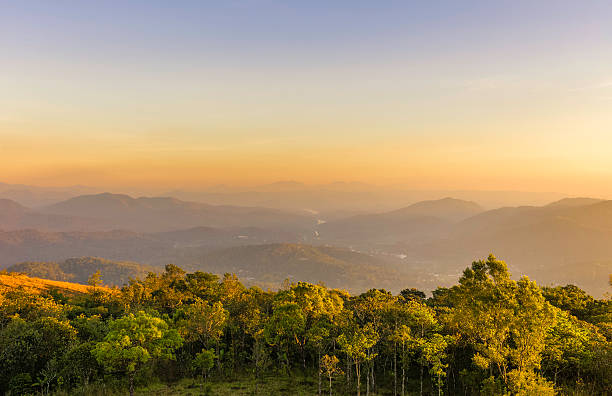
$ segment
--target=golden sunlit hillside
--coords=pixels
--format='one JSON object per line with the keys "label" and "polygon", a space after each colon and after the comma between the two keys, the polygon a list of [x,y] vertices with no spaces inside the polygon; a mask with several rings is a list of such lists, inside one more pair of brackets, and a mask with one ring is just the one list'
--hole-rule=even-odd
{"label": "golden sunlit hillside", "polygon": [[[30,293],[37,294],[47,292],[52,290],[56,290],[64,294],[76,295],[88,293],[90,289],[90,286],[75,283],[50,280],[32,277],[22,274],[12,273],[8,274],[4,273],[0,273],[0,293],[3,294],[16,289],[21,288]],[[98,287],[101,289],[107,291],[111,291],[111,289],[104,287]]]}

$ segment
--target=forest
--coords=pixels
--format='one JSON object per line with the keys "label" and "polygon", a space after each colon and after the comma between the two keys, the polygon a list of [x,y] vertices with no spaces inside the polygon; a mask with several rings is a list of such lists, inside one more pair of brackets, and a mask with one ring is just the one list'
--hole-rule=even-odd
{"label": "forest", "polygon": [[436,289],[430,294],[409,287],[395,295],[383,289],[371,289],[359,295],[306,282],[287,282],[277,291],[245,286],[234,274],[189,273],[170,263],[159,275],[152,272],[140,279],[132,279],[122,287],[106,288],[99,272],[92,274],[83,293],[51,289],[41,292],[16,286],[0,291],[0,391],[8,395],[88,395],[133,394],[358,395],[603,395],[612,393],[612,304],[609,298],[595,299],[576,286],[541,287],[526,277],[513,281],[505,263],[492,255],[467,267],[454,287]]}

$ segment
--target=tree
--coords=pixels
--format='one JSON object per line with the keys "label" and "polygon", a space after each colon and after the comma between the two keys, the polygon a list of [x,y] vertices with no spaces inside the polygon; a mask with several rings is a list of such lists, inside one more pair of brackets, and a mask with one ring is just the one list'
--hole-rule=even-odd
{"label": "tree", "polygon": [[408,288],[401,291],[400,292],[400,296],[401,296],[406,300],[413,300],[421,302],[425,300],[427,295],[423,292],[415,288]]}
{"label": "tree", "polygon": [[306,321],[299,306],[295,303],[285,303],[273,309],[275,310],[267,322],[264,331],[265,338],[269,345],[277,347],[277,355],[280,362],[285,368],[286,373],[289,374],[290,368],[290,346],[295,342],[300,343],[301,336],[305,330],[305,325]]}
{"label": "tree", "polygon": [[447,339],[443,336],[439,334],[435,334],[430,338],[425,340],[421,343],[422,361],[430,366],[430,373],[434,379],[438,388],[438,395],[441,395],[441,387],[443,383],[442,378],[446,376],[445,369],[449,366],[442,361],[447,358],[445,351],[448,345]]}
{"label": "tree", "polygon": [[[415,342],[415,341],[411,334],[411,329],[406,325],[402,325],[396,328],[392,336],[393,341],[401,345],[401,351],[400,360],[402,368],[401,385],[401,395],[404,396],[405,392],[405,373],[410,364],[411,350],[406,346]],[[397,395],[397,386],[395,378],[397,375],[397,362],[394,362],[394,395]]]}
{"label": "tree", "polygon": [[424,368],[427,362],[423,357],[423,351],[422,347],[435,330],[439,327],[433,310],[422,302],[415,300],[407,300],[404,305],[408,313],[408,321],[410,328],[409,337],[405,338],[404,343],[406,349],[404,357],[406,360],[412,355],[420,354],[421,356],[418,360],[420,367],[420,395],[423,395],[423,384]]}
{"label": "tree", "polygon": [[92,288],[94,293],[98,287],[102,286],[103,282],[101,276],[101,271],[99,270],[94,273],[88,278],[87,283]]}
{"label": "tree", "polygon": [[511,280],[505,263],[490,255],[486,261],[474,262],[471,267],[465,270],[458,286],[454,287],[451,294],[455,300],[455,308],[452,314],[452,322],[461,334],[468,338],[476,352],[473,356],[474,363],[485,371],[495,367],[504,384],[510,386],[510,371],[515,380],[520,377],[520,383],[536,378],[530,374],[539,368],[544,343],[547,332],[554,322],[552,307],[545,300],[536,284],[525,277],[518,282]]}
{"label": "tree", "polygon": [[374,330],[372,325],[368,324],[364,327],[355,327],[339,335],[337,341],[342,349],[353,362],[357,379],[357,396],[361,396],[361,389],[360,385],[362,364],[371,361],[376,355],[369,352],[369,349],[376,344],[379,338],[379,334]]}
{"label": "tree", "polygon": [[224,308],[222,302],[216,302],[211,304],[207,301],[196,298],[196,300],[185,308],[180,310],[176,316],[176,324],[185,340],[190,341],[198,341],[206,348],[211,341],[217,341],[221,336],[228,317],[228,313]]}
{"label": "tree", "polygon": [[101,276],[101,271],[99,270],[94,273],[88,278],[87,283],[90,287],[90,294],[92,302],[96,305],[99,305],[102,301],[103,292],[99,289],[103,284]]}
{"label": "tree", "polygon": [[213,367],[215,358],[217,357],[213,351],[205,349],[202,349],[202,351],[196,354],[196,356],[193,362],[194,368],[199,371],[205,382],[209,372]]}
{"label": "tree", "polygon": [[109,371],[119,371],[128,375],[130,396],[134,395],[134,376],[137,371],[152,358],[159,358],[174,359],[174,350],[182,345],[183,340],[176,330],[170,328],[164,320],[147,314],[141,311],[136,314],[131,314],[109,322],[109,332],[103,341],[98,343],[92,351],[98,362]]}
{"label": "tree", "polygon": [[53,380],[57,377],[59,367],[56,363],[76,339],[76,330],[66,321],[61,321],[55,318],[47,317],[40,318],[32,322],[28,322],[15,316],[11,321],[0,333],[0,387],[5,387],[16,374],[28,373],[30,378],[44,379],[44,388],[48,390]]}
{"label": "tree", "polygon": [[95,378],[97,374],[104,370],[92,353],[95,343],[89,341],[73,345],[62,357],[61,364],[62,368],[61,372],[61,376],[71,385],[81,384],[87,386],[92,378]]}
{"label": "tree", "polygon": [[333,377],[340,376],[344,374],[339,367],[339,360],[335,355],[330,356],[326,354],[326,355],[322,356],[319,367],[319,371],[323,373],[328,377],[329,383],[329,395],[332,396],[332,381]]}

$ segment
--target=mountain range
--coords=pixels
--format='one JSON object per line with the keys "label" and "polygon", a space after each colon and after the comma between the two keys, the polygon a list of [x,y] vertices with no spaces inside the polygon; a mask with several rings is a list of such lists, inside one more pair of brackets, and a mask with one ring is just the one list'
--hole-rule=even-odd
{"label": "mountain range", "polygon": [[0,229],[9,230],[29,228],[54,231],[71,231],[86,230],[105,231],[117,229],[148,232],[165,231],[201,226],[218,227],[272,227],[290,229],[302,229],[312,227],[316,221],[312,214],[305,212],[299,213],[267,208],[223,205],[211,205],[194,202],[189,202],[167,197],[145,197],[135,198],[121,194],[102,193],[76,197],[34,210],[7,199],[0,199]]}
{"label": "mountain range", "polygon": [[[76,197],[37,209],[31,209],[10,200],[0,200],[0,266],[4,267],[25,261],[61,261],[70,257],[93,256],[120,261],[132,261],[157,267],[171,262],[194,269],[202,267],[222,273],[235,270],[259,281],[278,283],[279,277],[303,275],[310,281],[322,281],[335,286],[338,279],[345,279],[338,273],[321,271],[318,263],[330,260],[310,260],[307,245],[316,250],[338,248],[393,263],[393,271],[408,274],[429,274],[429,278],[441,285],[452,283],[467,264],[492,252],[507,261],[515,276],[528,275],[542,284],[557,283],[574,283],[597,296],[608,291],[607,279],[612,270],[612,201],[589,198],[567,198],[540,206],[503,207],[487,210],[475,202],[451,198],[423,201],[395,210],[361,214],[339,213],[327,218],[324,213],[226,205],[212,205],[163,197],[134,198],[126,195],[105,193]],[[283,262],[297,262],[269,247],[277,244],[302,247],[296,250],[305,255],[299,262],[307,267],[284,267]],[[351,283],[345,286],[364,285],[356,274],[366,278],[367,272],[351,272]],[[365,259],[355,257],[344,261],[358,268]],[[287,184],[280,187],[292,192],[300,186]],[[307,272],[311,266],[320,279]],[[313,255],[320,258],[329,252]]]}

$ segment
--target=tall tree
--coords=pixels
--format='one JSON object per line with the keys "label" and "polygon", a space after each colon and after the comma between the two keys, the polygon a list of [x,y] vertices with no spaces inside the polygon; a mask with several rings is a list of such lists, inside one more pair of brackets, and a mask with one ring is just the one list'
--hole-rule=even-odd
{"label": "tall tree", "polygon": [[96,344],[92,352],[100,364],[110,371],[121,371],[128,375],[129,388],[130,396],[134,395],[134,376],[137,371],[152,358],[159,358],[174,359],[174,350],[182,345],[183,340],[176,330],[170,328],[164,320],[141,312],[135,314],[131,314],[109,322],[109,332],[103,341]]}
{"label": "tall tree", "polygon": [[352,361],[355,366],[355,370],[357,382],[357,396],[361,396],[361,369],[363,364],[368,362],[377,356],[369,352],[369,349],[377,343],[379,338],[379,334],[374,329],[372,325],[368,324],[364,327],[355,326],[340,334],[337,339],[338,343],[342,349]]}

